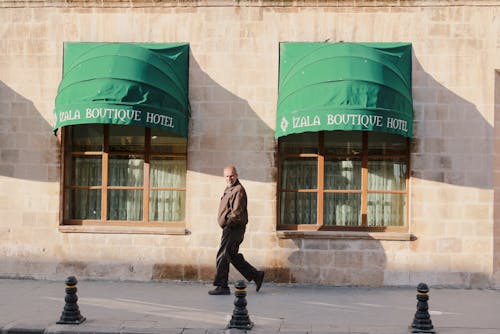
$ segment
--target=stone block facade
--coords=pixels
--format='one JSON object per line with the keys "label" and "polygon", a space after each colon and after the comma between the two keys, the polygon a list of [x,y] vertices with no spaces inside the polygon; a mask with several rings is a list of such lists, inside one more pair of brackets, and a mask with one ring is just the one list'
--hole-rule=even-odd
{"label": "stone block facade", "polygon": [[[242,250],[249,261],[267,271],[266,279],[278,282],[342,285],[413,285],[423,281],[436,286],[475,287],[500,287],[500,174],[498,116],[500,109],[500,52],[500,4],[496,1],[437,0],[359,1],[328,0],[320,1],[148,1],[144,0],[54,1],[0,1],[0,217],[0,277],[28,277],[40,279],[62,279],[70,274],[93,279],[210,281],[214,273],[214,263],[220,235],[215,216],[223,186],[222,167],[234,163],[248,192],[250,221]],[[345,236],[287,238],[277,232],[276,142],[274,138],[279,62],[279,43],[288,41],[411,42],[413,47],[414,136],[411,143],[410,209],[409,220],[411,239],[391,238],[377,233]],[[62,74],[63,42],[186,42],[190,44],[189,97],[192,110],[188,143],[186,234],[178,235],[127,232],[101,233],[81,230],[71,233],[59,229],[61,214],[61,158],[60,139],[52,134],[54,101]],[[240,277],[232,271],[232,280]]]}

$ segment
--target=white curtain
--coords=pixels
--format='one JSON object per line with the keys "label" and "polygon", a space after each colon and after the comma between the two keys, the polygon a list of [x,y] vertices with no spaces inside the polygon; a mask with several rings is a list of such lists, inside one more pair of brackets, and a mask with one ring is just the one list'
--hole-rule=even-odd
{"label": "white curtain", "polygon": [[[368,195],[368,226],[395,226],[404,225],[406,214],[406,196],[402,194],[373,193]],[[369,161],[368,190],[384,190],[403,191],[406,187],[406,163],[398,161],[386,161],[378,160],[378,161]]]}
{"label": "white curtain", "polygon": [[[185,191],[181,190],[150,190],[149,219],[152,221],[180,221],[184,220],[185,204]],[[150,177],[151,187],[174,187],[185,188],[186,180],[186,160],[153,160],[151,163]]]}
{"label": "white curtain", "polygon": [[[150,200],[149,217],[150,221],[184,221],[185,203],[185,190],[150,190]],[[109,189],[108,194],[108,219],[115,220],[139,221],[143,219],[143,190],[135,190]],[[152,160],[150,171],[151,187],[176,188],[185,188],[186,178],[186,160]],[[108,182],[110,186],[120,186],[143,187],[144,162],[142,159],[118,158],[111,158],[109,162]],[[101,219],[101,190],[74,189],[71,198],[66,200],[67,205],[71,207],[70,219]],[[74,161],[74,166],[69,168],[69,172],[73,171],[74,175],[72,184],[79,186],[100,186],[102,169],[101,158],[85,158],[76,157]]]}
{"label": "white curtain", "polygon": [[[69,214],[71,219],[100,219],[101,209],[101,194],[100,190],[77,189],[73,189],[71,197],[66,199],[66,205],[71,207],[71,210],[65,210],[71,214]],[[71,184],[77,186],[101,186],[101,158],[75,157],[73,158],[73,166],[68,166],[67,173],[72,176]]]}
{"label": "white curtain", "polygon": [[[142,220],[143,194],[143,190],[124,190],[112,189],[108,191],[108,218],[111,220],[131,220],[133,221]],[[144,162],[142,159],[116,158],[109,158],[108,182],[110,186],[123,186],[142,187],[143,181]]]}
{"label": "white curtain", "polygon": [[[282,192],[281,195],[280,215],[282,224],[316,224],[317,214],[317,192],[312,192],[308,193],[304,192]],[[307,160],[304,159],[300,160],[287,160],[283,162],[282,175],[282,189],[292,190],[307,189],[315,189],[317,186],[317,163],[316,159]]]}
{"label": "white curtain", "polygon": [[[324,203],[324,224],[336,226],[360,226],[362,222],[361,215],[361,193],[339,193],[325,192]],[[404,225],[406,206],[406,194],[370,193],[368,197],[368,226],[395,226]],[[282,191],[281,196],[280,215],[282,224],[316,224],[316,212],[317,208],[316,193],[292,192]],[[397,190],[404,191],[406,186],[406,164],[399,161],[369,161],[368,191],[379,190],[386,191]],[[327,160],[325,164],[325,190],[361,190],[361,160]],[[317,167],[316,160],[290,160],[284,161],[282,171],[282,190],[316,189]]]}
{"label": "white curtain", "polygon": [[[324,225],[347,226],[356,226],[361,224],[361,195],[358,193],[326,193],[324,200]],[[361,162],[358,160],[335,160],[333,161],[325,161],[325,189],[342,190],[361,190]]]}

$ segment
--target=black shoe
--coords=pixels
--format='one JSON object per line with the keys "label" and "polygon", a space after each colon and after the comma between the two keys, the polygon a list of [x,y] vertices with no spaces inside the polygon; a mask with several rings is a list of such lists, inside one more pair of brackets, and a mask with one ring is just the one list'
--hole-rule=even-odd
{"label": "black shoe", "polygon": [[257,277],[254,280],[254,281],[256,284],[256,291],[258,292],[260,289],[262,285],[264,278],[265,273],[264,271],[260,271],[257,273]]}
{"label": "black shoe", "polygon": [[217,286],[215,289],[211,290],[208,291],[208,294],[211,295],[230,295],[231,293],[230,288],[228,287],[223,287]]}

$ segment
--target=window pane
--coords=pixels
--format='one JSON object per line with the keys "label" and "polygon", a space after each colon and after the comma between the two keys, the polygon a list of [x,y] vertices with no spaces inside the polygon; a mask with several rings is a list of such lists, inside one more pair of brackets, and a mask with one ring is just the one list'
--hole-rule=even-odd
{"label": "window pane", "polygon": [[111,186],[132,186],[139,187],[143,185],[144,165],[144,160],[141,158],[132,158],[132,156],[114,156],[109,158],[109,163],[108,184]]}
{"label": "window pane", "polygon": [[404,191],[406,188],[406,173],[407,169],[406,162],[396,159],[390,160],[370,160],[368,163],[368,189],[371,190]]}
{"label": "window pane", "polygon": [[280,145],[280,153],[293,154],[305,153],[309,153],[318,154],[318,132],[305,132],[307,133],[295,134],[286,136],[279,139]]}
{"label": "window pane", "polygon": [[288,159],[283,161],[282,170],[282,177],[281,181],[282,189],[294,190],[299,189],[317,189],[317,158],[304,158],[302,159]]}
{"label": "window pane", "polygon": [[362,131],[353,131],[349,132],[345,131],[328,131],[324,133],[324,144],[325,154],[330,155],[334,154],[337,155],[347,155],[360,154],[362,147]]}
{"label": "window pane", "polygon": [[135,221],[142,220],[143,194],[143,190],[108,190],[108,219],[113,220],[120,220]]}
{"label": "window pane", "polygon": [[388,134],[377,132],[370,132],[368,135],[368,154],[387,155],[407,155],[407,150],[408,140],[404,137],[400,135],[392,134]]}
{"label": "window pane", "polygon": [[86,124],[82,125],[72,126],[66,128],[65,131],[66,136],[65,140],[66,144],[66,150],[74,152],[93,151],[102,151],[103,143],[103,126],[100,124]]}
{"label": "window pane", "polygon": [[101,190],[73,189],[66,189],[65,206],[65,219],[93,219],[97,220],[100,219],[101,211]]}
{"label": "window pane", "polygon": [[65,177],[66,186],[101,186],[102,174],[102,161],[101,157],[77,156],[70,156],[66,161],[66,170]]}
{"label": "window pane", "polygon": [[325,193],[324,202],[324,225],[345,226],[361,226],[361,193]]}
{"label": "window pane", "polygon": [[186,154],[187,146],[187,138],[179,137],[157,129],[151,129],[151,152],[155,154]]}
{"label": "window pane", "polygon": [[281,224],[316,224],[317,216],[317,194],[314,193],[281,192],[281,201],[280,205],[281,211],[280,215],[281,219]]}
{"label": "window pane", "polygon": [[149,205],[149,217],[150,221],[184,221],[185,205],[185,191],[157,191],[153,190],[150,192]]}
{"label": "window pane", "polygon": [[102,178],[102,162],[101,157],[86,157],[70,156],[66,161],[66,167],[65,180],[66,186],[79,186],[83,187],[94,186],[100,186]]}
{"label": "window pane", "polygon": [[368,226],[404,226],[406,223],[406,195],[400,194],[368,194]]}
{"label": "window pane", "polygon": [[324,189],[346,190],[361,190],[361,161],[348,159],[330,159],[325,161],[325,170],[324,174],[325,182]]}
{"label": "window pane", "polygon": [[152,158],[150,164],[150,182],[151,187],[171,187],[184,188],[186,184],[186,160],[182,159],[160,158]]}
{"label": "window pane", "polygon": [[110,152],[143,152],[145,144],[145,128],[141,127],[126,125],[128,126],[113,125],[109,125],[109,148]]}

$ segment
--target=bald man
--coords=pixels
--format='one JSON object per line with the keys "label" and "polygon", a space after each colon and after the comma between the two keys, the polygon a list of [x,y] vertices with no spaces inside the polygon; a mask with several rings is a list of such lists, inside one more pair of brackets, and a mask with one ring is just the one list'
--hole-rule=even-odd
{"label": "bald man", "polygon": [[254,281],[256,285],[256,291],[260,291],[264,278],[264,271],[259,271],[244,259],[244,256],[239,251],[239,246],[243,242],[246,226],[248,220],[246,191],[239,181],[237,172],[235,167],[231,165],[224,168],[224,177],[226,181],[226,187],[219,206],[218,217],[218,223],[223,230],[219,249],[217,254],[216,263],[216,272],[213,284],[216,288],[207,292],[211,295],[230,295],[231,291],[228,285],[229,265],[232,264],[249,282]]}

